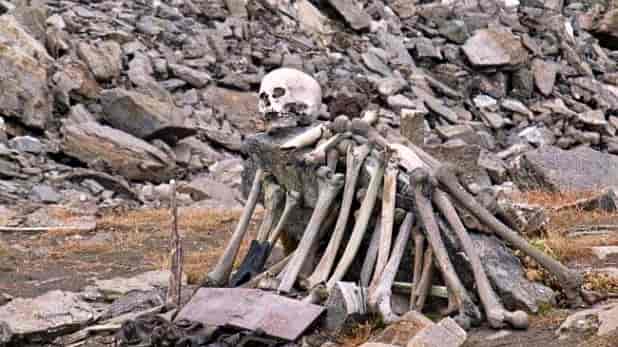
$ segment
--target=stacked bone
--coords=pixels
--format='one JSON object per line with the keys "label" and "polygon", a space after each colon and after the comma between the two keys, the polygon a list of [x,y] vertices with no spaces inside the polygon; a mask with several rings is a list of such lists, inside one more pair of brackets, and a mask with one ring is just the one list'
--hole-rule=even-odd
{"label": "stacked bone", "polygon": [[[580,303],[581,276],[535,248],[486,209],[462,186],[452,167],[439,161],[398,134],[383,134],[376,128],[377,118],[376,112],[365,112],[361,118],[350,119],[343,114],[329,121],[319,121],[291,86],[292,82],[279,80],[279,96],[286,95],[286,102],[295,106],[279,105],[275,111],[271,106],[278,101],[267,93],[261,95],[267,128],[275,135],[279,128],[297,127],[300,119],[313,119],[313,124],[282,142],[278,148],[309,167],[316,167],[316,182],[308,183],[318,188],[310,218],[298,243],[289,255],[266,271],[262,269],[272,246],[280,237],[294,210],[305,200],[306,189],[298,189],[285,182],[285,174],[279,173],[276,164],[261,162],[254,176],[251,191],[241,219],[220,261],[208,276],[209,285],[255,286],[285,294],[304,293],[306,301],[318,303],[348,275],[353,262],[363,263],[361,274],[355,279],[368,293],[365,304],[386,322],[398,321],[399,317],[392,309],[392,291],[408,242],[413,241],[414,261],[409,309],[422,311],[432,285],[434,266],[438,269],[448,290],[449,313],[457,313],[456,320],[464,329],[479,324],[483,316],[456,272],[439,229],[447,228],[453,231],[471,265],[475,284],[485,318],[492,328],[501,328],[507,326],[523,329],[528,327],[528,316],[524,311],[507,311],[493,289],[460,215],[463,210],[475,217],[497,236],[536,261],[557,278],[569,302],[576,305]],[[230,280],[233,264],[262,190],[264,194],[265,216],[243,264]],[[344,243],[345,230],[351,223],[351,209],[356,198],[360,203],[348,241]],[[370,224],[375,226],[367,252],[361,252],[361,244],[368,236]],[[327,246],[321,252],[320,241],[327,241]],[[361,179],[363,171],[368,173],[369,179]],[[396,233],[396,219],[402,220]],[[271,75],[282,74],[276,69]],[[311,76],[299,76],[298,81]]]}

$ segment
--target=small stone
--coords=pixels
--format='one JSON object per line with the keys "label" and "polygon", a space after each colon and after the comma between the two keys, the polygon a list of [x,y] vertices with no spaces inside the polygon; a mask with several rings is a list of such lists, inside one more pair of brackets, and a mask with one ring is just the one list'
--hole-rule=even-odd
{"label": "small stone", "polygon": [[486,108],[490,108],[497,105],[497,101],[493,98],[487,95],[481,94],[473,98],[473,100],[476,106],[481,109]]}
{"label": "small stone", "polygon": [[9,147],[18,151],[36,154],[39,154],[45,151],[45,146],[36,138],[29,136],[19,136],[14,138],[9,141]]}
{"label": "small stone", "polygon": [[359,5],[355,0],[328,0],[329,3],[344,17],[345,21],[349,24],[352,29],[359,31],[363,30],[367,30],[370,26],[371,22],[371,18]]}
{"label": "small stone", "polygon": [[464,44],[470,35],[467,27],[464,21],[460,20],[451,20],[449,21],[444,21],[442,25],[439,28],[439,33],[443,36],[452,41],[458,44]]}
{"label": "small stone", "polygon": [[169,67],[173,74],[180,79],[187,82],[192,86],[196,88],[202,88],[208,84],[211,80],[211,77],[208,73],[193,69],[182,65],[176,64],[169,64]]}
{"label": "small stone", "polygon": [[587,125],[596,126],[604,126],[608,124],[605,118],[605,114],[604,114],[603,110],[593,110],[586,112],[582,113],[578,113],[577,120]]}
{"label": "small stone", "polygon": [[589,247],[592,252],[598,259],[603,260],[607,257],[611,255],[618,255],[618,246],[598,246],[594,247]]}
{"label": "small stone", "polygon": [[549,96],[552,92],[555,83],[558,70],[556,63],[546,62],[538,58],[533,60],[532,65],[532,70],[534,77],[534,82],[538,90],[545,96]]}
{"label": "small stone", "polygon": [[30,195],[34,200],[39,201],[45,203],[58,203],[62,198],[60,194],[52,187],[44,184],[36,185],[32,188]]}
{"label": "small stone", "polygon": [[92,194],[97,195],[101,193],[106,189],[102,186],[96,181],[92,179],[87,179],[82,182],[82,185],[88,189]]}
{"label": "small stone", "polygon": [[122,69],[122,50],[119,44],[113,41],[105,41],[107,42],[96,43],[91,45],[83,42],[78,45],[78,55],[88,66],[97,79],[105,81],[119,77]]}

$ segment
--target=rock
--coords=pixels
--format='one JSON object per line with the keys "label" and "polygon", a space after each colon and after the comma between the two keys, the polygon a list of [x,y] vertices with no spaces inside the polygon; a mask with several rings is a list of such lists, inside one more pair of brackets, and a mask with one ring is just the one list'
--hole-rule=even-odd
{"label": "rock", "polygon": [[12,15],[2,15],[0,19],[0,73],[3,77],[0,81],[0,112],[3,116],[16,118],[28,126],[39,129],[46,129],[52,112],[52,97],[47,84],[47,69],[52,60],[45,48],[22,28]]}
{"label": "rock", "polygon": [[89,44],[84,42],[77,44],[77,54],[88,66],[96,78],[101,81],[107,81],[119,77],[122,69],[122,51],[120,46],[117,42],[111,41],[105,41]]}
{"label": "rock", "polygon": [[402,136],[403,136],[417,146],[421,146],[425,145],[425,141],[427,130],[425,124],[425,116],[427,112],[417,110],[409,109],[401,109],[401,127],[400,131]]}
{"label": "rock", "polygon": [[500,31],[493,29],[478,30],[471,38],[470,37],[462,47],[463,51],[472,65],[479,67],[497,66],[506,65],[517,65],[523,63],[528,59],[528,55],[519,38],[506,31]]}
{"label": "rock", "polygon": [[564,192],[571,191],[593,191],[618,185],[618,159],[614,155],[602,153],[584,146],[569,150],[565,150],[552,146],[544,146],[535,150],[523,154],[509,171],[512,178],[521,188],[547,190]]}
{"label": "rock", "polygon": [[218,109],[224,112],[227,120],[243,134],[251,134],[255,133],[258,126],[256,115],[258,115],[258,98],[256,93],[240,92],[234,90],[210,86],[203,92],[202,97],[205,103],[210,106]]}
{"label": "rock", "polygon": [[462,328],[457,325],[453,319],[449,318],[444,318],[437,324],[429,325],[423,329],[411,339],[406,346],[409,347],[460,347],[467,340],[467,333]]}
{"label": "rock", "polygon": [[57,290],[53,290],[33,299],[16,298],[0,308],[0,323],[5,323],[14,340],[20,339],[38,341],[49,341],[59,335],[75,331],[96,319],[97,313],[91,306],[82,300],[78,294]]}
{"label": "rock", "polygon": [[[546,286],[526,279],[522,266],[518,258],[513,255],[511,250],[504,245],[501,240],[494,236],[473,232],[470,235],[479,256],[483,261],[483,266],[493,287],[504,306],[510,310],[523,310],[534,313],[538,312],[540,306],[554,304],[556,297],[556,293]],[[465,285],[470,289],[473,284],[472,271],[467,260],[463,259],[461,253],[451,257],[457,271]],[[454,244],[458,244],[458,241],[454,241],[453,235],[450,231],[445,241],[450,248]]]}
{"label": "rock", "polygon": [[33,200],[38,201],[45,203],[58,203],[62,198],[60,194],[52,187],[48,185],[35,185],[32,189],[30,196]]}
{"label": "rock", "polygon": [[534,82],[538,90],[545,96],[549,96],[551,93],[554,87],[558,70],[556,64],[550,62],[546,62],[541,59],[535,58],[532,63],[532,72],[534,76]]}
{"label": "rock", "polygon": [[562,339],[567,338],[573,334],[577,334],[577,335],[594,333],[598,336],[606,335],[618,329],[618,305],[614,303],[610,303],[599,307],[579,311],[567,317],[556,332],[557,335]]}
{"label": "rock", "polygon": [[178,185],[178,191],[190,195],[194,201],[210,200],[220,208],[241,208],[240,199],[240,193],[226,185],[218,182],[208,177],[198,177],[187,183]]}
{"label": "rock", "polygon": [[104,120],[114,127],[142,139],[164,138],[163,139],[177,140],[195,134],[195,129],[184,128],[182,114],[178,108],[170,102],[163,102],[143,94],[118,88],[117,89],[107,90],[101,94]]}
{"label": "rock", "polygon": [[371,23],[371,18],[359,5],[355,0],[328,0],[329,3],[344,17],[345,21],[349,24],[352,29],[359,31],[368,29]]}
{"label": "rock", "polygon": [[581,113],[578,114],[577,119],[580,122],[586,125],[593,126],[601,127],[607,125],[608,123],[602,110],[592,110],[587,112]]}
{"label": "rock", "polygon": [[169,67],[173,74],[180,79],[187,82],[190,85],[196,88],[203,88],[211,81],[211,77],[208,73],[193,69],[182,65],[176,64],[170,64]]}
{"label": "rock", "polygon": [[[127,278],[125,277],[120,277],[107,280],[96,280],[93,286],[109,300],[113,300],[126,295],[130,292],[135,291],[147,292],[152,291],[158,288],[167,288],[169,281],[170,272],[166,270],[167,271],[152,271],[143,273],[134,277]],[[186,275],[183,274],[182,282],[186,285]]]}
{"label": "rock", "polygon": [[590,247],[590,249],[595,256],[600,260],[604,260],[607,257],[613,255],[618,255],[618,246],[597,246],[593,247]]}
{"label": "rock", "polygon": [[295,3],[295,7],[298,14],[298,18],[301,28],[307,31],[311,31],[322,34],[327,34],[333,31],[329,24],[329,19],[320,12],[310,1],[306,0],[300,0]]}
{"label": "rock", "polygon": [[100,125],[96,123],[89,122],[80,124],[66,125],[61,129],[64,136],[62,149],[66,154],[76,158],[92,167],[104,167],[131,180],[149,180],[157,182],[169,180],[173,175],[175,164],[172,158],[164,152],[144,141],[110,127]]}
{"label": "rock", "polygon": [[427,327],[435,324],[435,323],[420,313],[415,311],[410,311],[402,316],[400,320],[388,326],[376,336],[370,339],[374,343],[382,343],[391,344],[397,346],[406,346],[407,342],[419,332]]}
{"label": "rock", "polygon": [[340,333],[348,325],[365,317],[367,313],[363,303],[364,298],[366,294],[366,289],[359,287],[353,283],[349,282],[337,282],[331,290],[326,303],[324,305],[326,308],[326,315],[323,321],[323,328],[333,334]]}
{"label": "rock", "polygon": [[36,154],[39,154],[44,152],[46,148],[44,144],[41,143],[39,139],[31,136],[19,136],[15,137],[9,141],[9,147],[18,151]]}

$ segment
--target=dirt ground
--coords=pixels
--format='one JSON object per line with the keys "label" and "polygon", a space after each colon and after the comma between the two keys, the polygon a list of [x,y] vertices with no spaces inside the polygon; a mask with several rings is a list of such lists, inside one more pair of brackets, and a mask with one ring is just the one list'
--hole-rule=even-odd
{"label": "dirt ground", "polygon": [[[0,232],[0,292],[17,297],[33,297],[53,289],[77,291],[92,283],[93,279],[106,279],[119,276],[128,277],[149,270],[167,268],[168,243],[171,218],[168,209],[153,209],[104,212],[97,216],[97,227],[94,231],[82,232],[60,230],[45,232]],[[185,267],[190,283],[197,283],[215,263],[236,223],[241,211],[183,208],[179,212],[179,225],[185,249]],[[571,265],[587,271],[618,266],[618,257],[609,257],[600,262],[586,251],[589,246],[618,244],[617,232],[574,238],[566,238],[564,231],[577,225],[618,224],[618,215],[590,215],[579,212],[570,212],[574,216],[562,215],[549,226],[555,230],[533,240],[540,247]],[[567,340],[558,340],[554,332],[570,311],[561,309],[552,309],[532,318],[531,327],[525,331],[499,332],[483,327],[470,331],[465,347],[480,346],[487,347],[510,346],[576,347],[583,346],[618,346],[618,332],[602,338],[581,335]],[[611,279],[587,278],[587,285],[608,292],[618,292],[618,286]],[[50,206],[45,213],[59,220],[73,218],[79,211]],[[357,346],[367,339],[357,335],[344,338],[345,346]],[[259,212],[251,223],[251,233],[254,233],[261,217]],[[248,242],[244,242],[240,259],[248,247]],[[534,263],[530,267],[534,278]]]}

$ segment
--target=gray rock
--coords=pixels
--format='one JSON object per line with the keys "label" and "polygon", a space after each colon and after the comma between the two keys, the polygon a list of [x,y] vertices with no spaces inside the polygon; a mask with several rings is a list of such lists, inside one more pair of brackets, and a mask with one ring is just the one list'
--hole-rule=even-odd
{"label": "gray rock", "polygon": [[463,51],[472,65],[480,67],[508,65],[516,65],[525,62],[528,58],[528,54],[526,50],[519,39],[511,33],[504,31],[500,31],[493,29],[478,30],[471,38],[470,37],[462,47]]}
{"label": "gray rock", "polygon": [[543,95],[548,96],[550,95],[552,91],[555,84],[558,69],[555,63],[542,61],[544,60],[537,58],[532,61],[532,72],[534,76],[534,82],[537,88]]}
{"label": "gray rock", "polygon": [[55,290],[33,299],[17,298],[5,305],[0,307],[0,323],[4,323],[14,339],[50,340],[58,335],[75,331],[93,321],[97,316],[96,311],[88,304],[80,299],[79,294]]}
{"label": "gray rock", "polygon": [[[109,300],[113,300],[126,295],[130,292],[135,291],[147,292],[152,291],[158,288],[167,288],[169,281],[170,272],[166,270],[167,271],[152,271],[141,274],[134,277],[121,277],[105,280],[96,280],[94,286],[95,288]],[[182,283],[186,285],[186,277],[183,273]]]}
{"label": "gray rock", "polygon": [[62,197],[54,188],[48,185],[44,184],[40,184],[34,186],[31,191],[30,196],[33,200],[39,201],[45,203],[57,203],[61,201]]}
{"label": "gray rock", "polygon": [[102,126],[96,123],[90,122],[86,123],[65,125],[61,130],[64,136],[62,148],[65,153],[76,158],[92,167],[96,167],[100,169],[108,169],[125,177],[132,180],[141,180],[164,181],[172,177],[175,164],[171,158],[164,152],[144,141],[118,130],[106,126]]}
{"label": "gray rock", "polygon": [[170,64],[169,67],[173,74],[173,75],[186,82],[190,85],[196,88],[202,88],[208,84],[211,80],[211,77],[208,73],[190,68],[189,67],[177,64]]}
{"label": "gray rock", "polygon": [[194,201],[209,200],[213,203],[222,208],[238,208],[242,207],[239,201],[241,197],[239,192],[224,184],[218,182],[208,177],[203,176],[194,179],[187,183],[179,184],[178,191],[182,193],[189,194]]}
{"label": "gray rock", "polygon": [[220,110],[225,113],[226,118],[242,135],[257,133],[256,115],[258,115],[258,98],[256,93],[248,92],[241,92],[229,89],[214,86],[210,86],[202,93],[202,97],[205,104]]}
{"label": "gray rock", "polygon": [[604,126],[608,124],[607,120],[605,119],[605,115],[603,110],[593,110],[578,114],[577,119],[580,122],[586,125],[595,126]]}
{"label": "gray rock", "polygon": [[195,134],[195,130],[186,128],[183,125],[182,114],[176,106],[171,102],[163,102],[143,94],[118,88],[102,92],[101,99],[104,113],[103,118],[111,125],[116,128],[143,139],[160,138],[165,138],[180,139]]}
{"label": "gray rock", "polygon": [[557,191],[591,191],[610,187],[618,185],[618,158],[614,155],[602,153],[584,146],[571,150],[564,150],[551,146],[544,146],[536,150],[525,153],[520,159],[510,170],[510,175],[518,186],[524,189],[535,189]]}
{"label": "gray rock", "polygon": [[77,54],[88,66],[97,79],[103,81],[107,81],[119,77],[122,69],[122,50],[119,44],[113,41],[105,41],[91,44],[88,44],[84,42],[78,44],[77,49]]}
{"label": "gray rock", "polygon": [[614,303],[604,305],[576,312],[568,317],[560,326],[556,333],[561,339],[566,338],[574,334],[579,335],[593,333],[599,336],[604,336],[618,329],[618,305]]}
{"label": "gray rock", "polygon": [[467,338],[467,333],[451,318],[448,317],[443,319],[437,324],[429,325],[424,328],[407,343],[406,347],[459,347],[463,345]]}
{"label": "gray rock", "polygon": [[46,49],[22,27],[12,15],[2,15],[0,19],[0,73],[3,77],[0,81],[0,112],[3,116],[16,118],[28,126],[40,129],[46,129],[52,112],[52,97],[47,82],[47,69],[52,59],[47,53]]}
{"label": "gray rock", "polygon": [[40,140],[31,136],[19,136],[12,138],[9,142],[9,147],[18,151],[23,152],[38,154],[45,152],[46,147]]}
{"label": "gray rock", "polygon": [[344,17],[345,21],[349,24],[352,29],[357,30],[364,30],[368,29],[371,23],[371,18],[358,4],[355,0],[328,0],[329,3]]}

